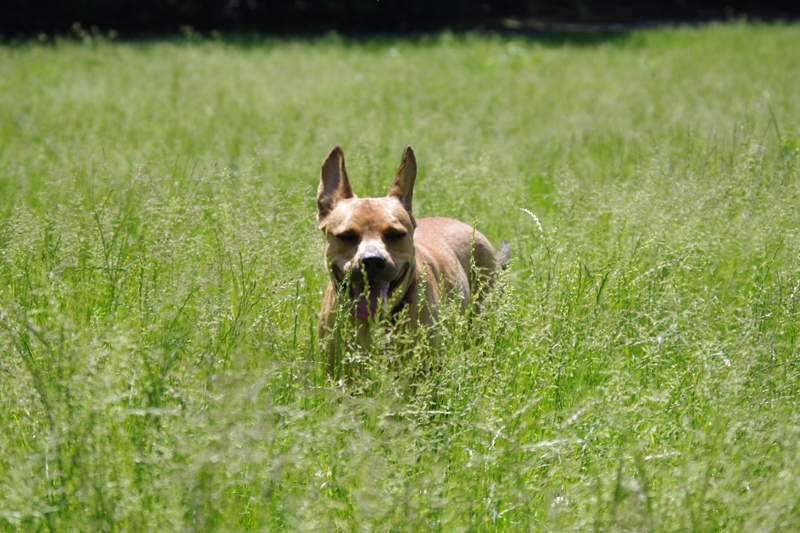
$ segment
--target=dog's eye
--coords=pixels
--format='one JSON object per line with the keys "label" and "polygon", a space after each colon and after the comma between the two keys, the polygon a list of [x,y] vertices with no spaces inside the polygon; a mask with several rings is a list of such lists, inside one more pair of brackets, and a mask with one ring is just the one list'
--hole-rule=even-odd
{"label": "dog's eye", "polygon": [[393,242],[395,243],[400,241],[406,236],[406,232],[398,231],[391,231],[386,233],[384,237],[387,242]]}
{"label": "dog's eye", "polygon": [[335,235],[337,239],[344,243],[351,244],[355,243],[360,239],[357,233],[348,231]]}

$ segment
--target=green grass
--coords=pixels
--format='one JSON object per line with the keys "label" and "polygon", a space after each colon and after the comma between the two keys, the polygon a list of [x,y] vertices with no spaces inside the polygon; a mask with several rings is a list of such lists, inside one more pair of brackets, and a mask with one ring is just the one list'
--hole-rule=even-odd
{"label": "green grass", "polygon": [[[736,24],[580,38],[533,38],[446,34],[414,40],[196,40],[128,43],[105,41],[5,44],[0,57],[0,531],[417,531],[566,531],[800,531],[800,92],[800,26]],[[414,203],[416,216],[452,216],[476,225],[495,243],[509,239],[515,258],[487,312],[470,324],[452,315],[442,322],[436,372],[413,388],[393,376],[392,345],[379,345],[365,366],[375,370],[365,392],[327,383],[316,337],[316,321],[325,282],[314,200],[321,159],[335,143],[343,145],[354,190],[361,195],[385,195],[406,143],[414,146],[420,168]]]}

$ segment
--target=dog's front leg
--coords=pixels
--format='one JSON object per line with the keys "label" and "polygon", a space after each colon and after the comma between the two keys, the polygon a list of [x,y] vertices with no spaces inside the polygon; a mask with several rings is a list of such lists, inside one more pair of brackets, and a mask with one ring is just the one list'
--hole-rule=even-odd
{"label": "dog's front leg", "polygon": [[327,359],[327,375],[336,383],[343,381],[350,381],[353,376],[353,372],[359,364],[359,360],[368,355],[371,345],[370,321],[354,317],[345,309],[334,304],[330,310],[324,310],[320,318],[319,337],[322,341],[321,347],[323,356]]}

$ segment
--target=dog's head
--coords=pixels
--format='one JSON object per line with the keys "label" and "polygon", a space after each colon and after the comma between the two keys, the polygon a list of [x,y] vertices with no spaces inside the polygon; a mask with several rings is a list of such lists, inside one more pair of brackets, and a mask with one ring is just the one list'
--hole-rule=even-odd
{"label": "dog's head", "polygon": [[326,265],[337,290],[349,299],[351,312],[359,318],[374,318],[379,310],[388,313],[401,301],[410,283],[415,266],[414,231],[416,224],[412,215],[411,202],[417,167],[412,147],[408,146],[404,151],[401,164],[388,195],[382,198],[357,198],[353,192],[346,173],[343,152],[337,145],[322,162],[320,184],[317,192],[318,222],[327,239],[325,250]]}

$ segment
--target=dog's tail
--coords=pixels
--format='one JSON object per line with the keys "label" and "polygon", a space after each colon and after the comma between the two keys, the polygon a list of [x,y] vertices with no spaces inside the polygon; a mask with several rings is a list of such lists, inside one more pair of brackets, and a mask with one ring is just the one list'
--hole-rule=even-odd
{"label": "dog's tail", "polygon": [[504,240],[501,245],[502,246],[497,254],[496,258],[502,269],[505,270],[511,258],[511,250],[509,242],[506,240]]}

